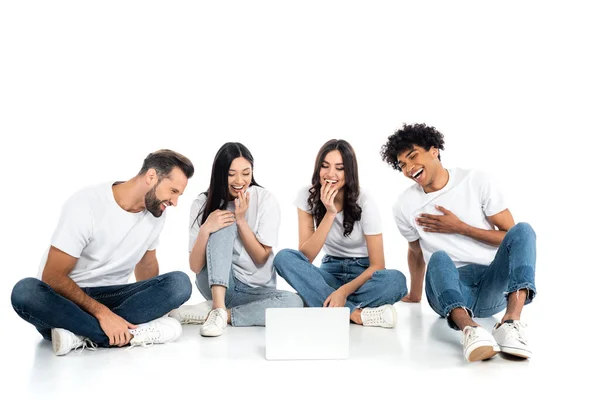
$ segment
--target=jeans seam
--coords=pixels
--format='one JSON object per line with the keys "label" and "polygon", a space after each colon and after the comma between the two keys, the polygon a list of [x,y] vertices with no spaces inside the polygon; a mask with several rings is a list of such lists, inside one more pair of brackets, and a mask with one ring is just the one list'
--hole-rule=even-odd
{"label": "jeans seam", "polygon": [[18,315],[27,317],[27,321],[35,321],[42,324],[43,325],[48,329],[56,328],[41,320],[22,310],[20,311],[16,309],[18,308],[13,307],[13,308]]}
{"label": "jeans seam", "polygon": [[[160,277],[158,276],[145,281],[140,285],[134,288],[133,284],[129,284],[119,291],[114,293],[105,294],[101,294],[96,296],[89,296],[96,299],[105,299],[112,298],[120,296],[125,296],[135,290],[139,290],[144,288],[153,281]],[[157,279],[157,282],[161,282],[163,279]]]}

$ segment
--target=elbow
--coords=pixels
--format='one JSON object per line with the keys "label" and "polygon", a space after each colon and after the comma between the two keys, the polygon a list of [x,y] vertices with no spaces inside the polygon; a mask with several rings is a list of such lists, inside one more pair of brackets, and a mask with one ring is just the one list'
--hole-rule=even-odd
{"label": "elbow", "polygon": [[45,283],[51,287],[51,288],[55,289],[60,278],[53,274],[47,273],[45,270],[42,274],[41,281]]}
{"label": "elbow", "polygon": [[313,263],[313,261],[316,256],[317,255],[312,255],[305,249],[304,249],[302,245],[300,247],[299,245],[298,251],[304,255],[308,260],[311,263]]}
{"label": "elbow", "polygon": [[202,267],[196,262],[192,259],[191,255],[190,253],[189,264],[190,270],[196,274],[197,274],[201,271]]}
{"label": "elbow", "polygon": [[195,265],[191,263],[190,264],[190,270],[196,274],[198,274],[201,270],[202,268]]}
{"label": "elbow", "polygon": [[255,262],[256,262],[257,266],[260,267],[264,265],[269,259],[269,258],[272,253],[272,251],[270,250],[262,253]]}

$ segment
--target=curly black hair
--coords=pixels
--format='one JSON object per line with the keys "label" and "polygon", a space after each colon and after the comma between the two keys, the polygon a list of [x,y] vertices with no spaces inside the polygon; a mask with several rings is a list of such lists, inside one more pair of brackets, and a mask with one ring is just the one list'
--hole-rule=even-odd
{"label": "curly black hair", "polygon": [[[415,124],[411,125],[403,124],[402,129],[397,130],[394,134],[388,137],[387,143],[383,145],[380,153],[383,160],[390,165],[393,169],[401,171],[397,159],[398,155],[407,150],[413,149],[415,145],[428,150],[433,147],[444,151],[444,136],[436,128],[428,126],[424,124]],[[441,158],[438,151],[438,159],[441,160]]]}

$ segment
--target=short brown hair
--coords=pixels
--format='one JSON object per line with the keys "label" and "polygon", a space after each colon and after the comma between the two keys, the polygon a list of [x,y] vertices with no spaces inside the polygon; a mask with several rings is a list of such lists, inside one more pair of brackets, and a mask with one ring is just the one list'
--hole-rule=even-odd
{"label": "short brown hair", "polygon": [[143,175],[151,168],[156,170],[159,179],[169,175],[174,167],[179,167],[188,179],[192,177],[194,173],[194,167],[192,163],[188,158],[177,152],[167,149],[162,149],[149,154],[148,154],[143,163],[143,165],[138,175]]}

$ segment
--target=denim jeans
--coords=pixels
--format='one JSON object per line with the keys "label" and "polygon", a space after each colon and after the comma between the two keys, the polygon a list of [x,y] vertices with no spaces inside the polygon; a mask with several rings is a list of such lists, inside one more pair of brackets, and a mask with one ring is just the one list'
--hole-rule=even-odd
{"label": "denim jeans", "polygon": [[206,256],[207,264],[196,276],[196,285],[204,298],[212,301],[211,285],[219,285],[227,287],[225,298],[225,307],[231,310],[231,325],[239,327],[248,326],[265,326],[265,312],[267,308],[303,307],[302,299],[296,294],[286,291],[265,287],[252,287],[237,279],[234,274],[232,266],[233,250],[234,241],[237,235],[237,226],[235,224],[228,227],[223,228],[211,234],[207,244]]}
{"label": "denim jeans", "polygon": [[[530,225],[526,223],[518,223],[508,231],[499,247],[495,257],[490,265],[469,264],[458,268],[444,251],[438,251],[432,254],[428,264],[425,281],[426,296],[430,305],[435,312],[443,317],[447,317],[453,309],[461,307],[466,309],[472,317],[490,317],[506,308],[508,294],[526,288],[528,293],[525,305],[529,304],[535,296],[536,290],[534,281],[535,275],[536,249],[536,234]],[[449,317],[448,324],[454,329],[459,329]]]}
{"label": "denim jeans", "polygon": [[[327,255],[323,257],[320,268],[311,264],[305,255],[299,251],[290,249],[285,249],[278,252],[273,263],[277,271],[300,295],[309,307],[321,307],[328,296],[343,285],[348,283],[363,273],[369,265],[369,257],[357,258],[341,258]],[[357,308],[375,307],[387,304],[392,304],[398,301],[407,294],[406,277],[398,270],[383,269],[375,272],[372,277],[353,293],[347,297],[346,307],[350,308],[350,312]]]}
{"label": "denim jeans", "polygon": [[[107,307],[113,312],[133,324],[145,323],[163,316],[172,310],[177,308],[191,297],[191,283],[189,277],[183,272],[176,271],[157,276],[150,279],[130,284],[96,287],[81,288],[87,295]],[[70,300],[55,292],[50,286],[36,278],[24,278],[14,286],[11,297],[12,306],[19,316],[29,323],[33,324],[45,339],[51,340],[51,328],[62,328],[84,337],[88,338],[101,347],[109,347],[109,339],[105,334],[96,318],[82,309]]]}

